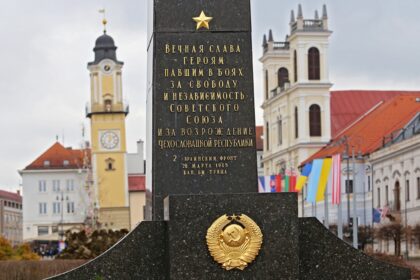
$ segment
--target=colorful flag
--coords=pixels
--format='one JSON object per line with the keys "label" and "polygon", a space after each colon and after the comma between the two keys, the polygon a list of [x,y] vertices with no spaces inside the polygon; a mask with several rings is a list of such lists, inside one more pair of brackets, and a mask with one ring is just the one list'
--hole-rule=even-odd
{"label": "colorful flag", "polygon": [[308,191],[306,200],[309,202],[315,203],[316,201],[316,197],[318,189],[321,173],[322,168],[324,160],[322,159],[315,159],[313,162],[312,170],[309,177],[308,182]]}
{"label": "colorful flag", "polygon": [[297,178],[296,175],[291,175],[289,180],[290,182],[289,191],[292,192],[297,192],[296,187],[296,182]]}
{"label": "colorful flag", "polygon": [[380,209],[373,208],[373,223],[380,223],[381,219],[381,213]]}
{"label": "colorful flag", "polygon": [[286,173],[285,177],[284,192],[289,192],[290,190],[289,191],[290,185],[290,176]]}
{"label": "colorful flag", "polygon": [[282,190],[282,179],[280,174],[278,175],[276,175],[276,192],[281,192]]}
{"label": "colorful flag", "polygon": [[311,172],[312,168],[312,163],[307,163],[303,168],[303,169],[300,175],[297,180],[296,186],[295,188],[297,192],[301,191],[307,180]]}
{"label": "colorful flag", "polygon": [[341,155],[339,154],[335,154],[337,155],[333,155],[332,159],[333,163],[332,170],[332,204],[333,204],[337,205],[341,203]]}
{"label": "colorful flag", "polygon": [[273,175],[271,176],[270,177],[270,192],[272,192],[272,193],[276,192],[276,183],[275,176]]}
{"label": "colorful flag", "polygon": [[323,161],[318,188],[316,196],[316,202],[321,201],[325,199],[325,192],[327,185],[328,178],[330,174],[332,163],[332,159],[330,158],[325,158]]}
{"label": "colorful flag", "polygon": [[[259,176],[258,179],[258,189],[259,193],[263,193],[267,192],[266,189],[266,187],[265,176]],[[267,189],[268,187],[270,185],[267,185]]]}

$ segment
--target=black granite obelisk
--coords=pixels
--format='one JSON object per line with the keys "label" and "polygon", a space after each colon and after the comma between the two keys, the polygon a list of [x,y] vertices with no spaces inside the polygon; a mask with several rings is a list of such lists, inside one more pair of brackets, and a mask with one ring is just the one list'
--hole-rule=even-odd
{"label": "black granite obelisk", "polygon": [[[147,193],[147,219],[158,220],[163,219],[163,200],[166,196],[176,194],[245,193],[257,192],[257,177],[255,141],[255,125],[250,14],[250,2],[242,0],[155,0],[151,19],[154,32],[150,32],[149,57],[150,85],[148,95],[149,124],[148,131],[148,148],[152,153],[148,154]],[[199,16],[203,16],[208,19],[200,26]]]}

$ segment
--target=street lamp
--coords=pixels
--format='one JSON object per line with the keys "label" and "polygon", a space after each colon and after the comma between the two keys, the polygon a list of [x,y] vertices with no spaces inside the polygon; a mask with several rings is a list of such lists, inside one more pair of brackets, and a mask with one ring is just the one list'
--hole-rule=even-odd
{"label": "street lamp", "polygon": [[[61,217],[60,221],[61,229],[60,233],[61,241],[64,241],[64,207],[64,193],[65,192],[61,191],[59,196],[56,197],[56,200],[59,201],[61,200]],[[67,201],[69,200],[68,196],[66,196],[65,200]]]}

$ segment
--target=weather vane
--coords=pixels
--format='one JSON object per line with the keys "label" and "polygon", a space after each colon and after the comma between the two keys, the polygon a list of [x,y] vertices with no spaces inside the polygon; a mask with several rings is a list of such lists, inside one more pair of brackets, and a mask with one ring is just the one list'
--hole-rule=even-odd
{"label": "weather vane", "polygon": [[105,14],[105,9],[103,9],[105,8],[101,9],[100,8],[99,13],[103,14],[102,25],[103,23],[104,29],[104,33],[106,33],[106,26],[107,22]]}

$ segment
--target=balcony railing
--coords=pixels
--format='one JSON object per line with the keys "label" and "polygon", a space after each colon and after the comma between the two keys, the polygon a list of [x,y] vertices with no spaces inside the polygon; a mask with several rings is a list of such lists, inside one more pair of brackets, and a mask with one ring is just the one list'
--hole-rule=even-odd
{"label": "balcony railing", "polygon": [[298,21],[293,22],[291,28],[291,32],[293,33],[297,31],[324,31],[324,29],[323,20],[303,20],[303,28],[299,28],[298,25]]}
{"label": "balcony railing", "polygon": [[[273,50],[289,50],[289,42],[272,42]],[[269,52],[269,46],[270,42],[263,46],[264,50],[264,52],[265,54],[268,50]]]}
{"label": "balcony railing", "polygon": [[125,102],[121,103],[113,104],[107,108],[105,104],[92,105],[89,103],[87,103],[85,108],[86,116],[86,117],[90,117],[93,114],[98,114],[119,113],[124,113],[126,116],[129,112],[129,104]]}
{"label": "balcony railing", "polygon": [[286,82],[283,86],[279,86],[274,89],[270,91],[270,97],[272,98],[278,95],[279,95],[284,92],[290,88],[290,83],[288,83]]}

